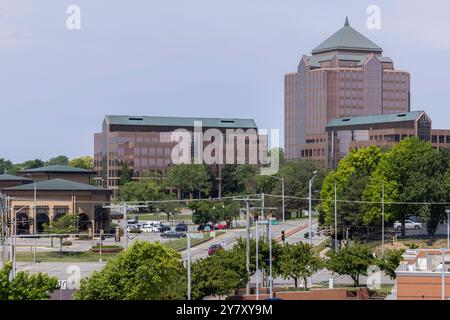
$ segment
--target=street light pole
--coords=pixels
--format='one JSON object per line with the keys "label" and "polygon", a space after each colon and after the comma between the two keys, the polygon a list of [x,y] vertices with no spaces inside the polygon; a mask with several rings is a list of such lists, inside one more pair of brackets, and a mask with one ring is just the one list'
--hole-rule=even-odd
{"label": "street light pole", "polygon": [[384,196],[384,181],[382,184],[382,249],[381,247],[382,253],[382,257],[384,257],[384,247],[385,237],[384,233],[385,233],[384,227],[385,223],[385,213]]}
{"label": "street light pole", "polygon": [[256,247],[256,255],[255,264],[256,282],[256,300],[259,300],[259,283],[260,279],[259,274],[259,242],[259,229],[258,231],[259,224],[259,220],[257,220],[256,223]]}
{"label": "street light pole", "polygon": [[309,180],[309,217],[308,221],[309,227],[309,244],[312,245],[312,185],[314,179],[315,179],[317,172],[318,171],[314,171],[313,173],[313,177]]}
{"label": "street light pole", "polygon": [[442,248],[441,250],[442,256],[442,262],[441,260],[442,268],[442,295],[441,299],[444,300],[445,300],[445,257],[446,249]]}
{"label": "street light pole", "polygon": [[271,220],[269,217],[268,224],[269,242],[269,283],[270,297],[272,300],[273,296],[273,287],[272,268],[272,243],[271,224]]}
{"label": "street light pole", "polygon": [[[283,228],[283,234],[285,235],[286,228],[285,221],[285,182],[284,178],[281,178],[282,184],[282,210]],[[283,244],[285,244],[285,236],[283,236]]]}
{"label": "street light pole", "polygon": [[187,234],[187,242],[188,256],[187,260],[188,278],[188,291],[187,296],[188,300],[191,300],[191,239],[190,234]]}
{"label": "street light pole", "polygon": [[[246,270],[248,275],[250,275],[250,213],[249,202],[247,198],[246,203]],[[250,281],[247,282],[246,290],[246,294],[249,295],[250,293]]]}
{"label": "street light pole", "polygon": [[447,217],[447,248],[450,248],[450,209],[448,209],[447,211],[446,209]]}
{"label": "street light pole", "polygon": [[335,220],[334,218],[335,226],[335,251],[337,251],[338,247],[338,242],[337,233],[338,235],[337,226],[337,183],[335,179],[334,184],[335,202],[334,208],[335,206]]}

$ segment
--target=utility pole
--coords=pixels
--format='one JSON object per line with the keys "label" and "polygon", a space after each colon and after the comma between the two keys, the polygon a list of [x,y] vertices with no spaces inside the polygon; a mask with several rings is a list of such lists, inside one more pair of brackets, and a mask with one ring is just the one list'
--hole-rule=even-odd
{"label": "utility pole", "polygon": [[190,234],[187,234],[187,243],[188,255],[187,260],[188,278],[188,286],[187,299],[190,300],[191,300],[191,239]]}
{"label": "utility pole", "polygon": [[385,233],[384,229],[385,221],[385,213],[384,196],[384,181],[382,184],[382,249],[381,247],[382,253],[382,257],[384,257],[384,247],[385,237],[384,233]]}
{"label": "utility pole", "polygon": [[128,247],[128,227],[127,210],[127,205],[122,205],[121,210],[122,210],[122,214],[124,218],[125,223],[124,232],[124,245],[125,251]]}
{"label": "utility pole", "polygon": [[[281,178],[282,184],[282,210],[283,228],[283,233],[284,235],[286,230],[285,217],[285,182],[284,178]],[[283,238],[283,244],[285,244],[285,235]]]}
{"label": "utility pole", "polygon": [[309,222],[308,220],[309,226],[309,244],[312,245],[312,184],[316,176],[317,172],[318,171],[314,171],[313,173],[313,177],[309,180]]}
{"label": "utility pole", "polygon": [[335,205],[334,203],[335,215],[334,219],[335,227],[335,236],[334,234],[335,240],[335,253],[338,249],[338,242],[337,233],[338,235],[337,226],[337,183],[335,179],[334,183],[334,187]]}
{"label": "utility pole", "polygon": [[269,219],[268,222],[269,241],[269,284],[270,294],[270,298],[273,298],[273,287],[272,268],[272,242],[271,223],[271,219]]}
{"label": "utility pole", "polygon": [[[246,203],[246,233],[247,237],[246,238],[246,270],[248,275],[250,275],[250,210],[248,197],[247,196]],[[246,290],[246,294],[249,295],[250,293],[250,281],[247,282]]]}
{"label": "utility pole", "polygon": [[450,209],[448,209],[447,211],[446,209],[447,217],[447,248],[449,248],[450,250]]}
{"label": "utility pole", "polygon": [[259,300],[259,283],[260,279],[259,274],[259,229],[258,231],[259,225],[259,220],[257,220],[256,225],[256,232],[255,230],[256,238],[256,254],[255,263],[256,269],[255,267],[256,279],[256,300]]}
{"label": "utility pole", "polygon": [[443,251],[442,256],[442,300],[445,300],[445,251]]}

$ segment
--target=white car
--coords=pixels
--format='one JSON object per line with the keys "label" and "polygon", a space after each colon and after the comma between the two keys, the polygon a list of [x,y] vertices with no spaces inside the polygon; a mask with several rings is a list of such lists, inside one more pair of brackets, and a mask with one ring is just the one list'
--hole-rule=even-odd
{"label": "white car", "polygon": [[159,232],[159,227],[157,225],[151,224],[145,224],[141,227],[141,231],[146,233],[149,232]]}
{"label": "white car", "polygon": [[[413,221],[411,220],[405,220],[405,230],[418,230],[422,229],[422,223]],[[401,222],[400,221],[396,221],[394,224],[394,228],[397,230],[401,230],[402,226]]]}

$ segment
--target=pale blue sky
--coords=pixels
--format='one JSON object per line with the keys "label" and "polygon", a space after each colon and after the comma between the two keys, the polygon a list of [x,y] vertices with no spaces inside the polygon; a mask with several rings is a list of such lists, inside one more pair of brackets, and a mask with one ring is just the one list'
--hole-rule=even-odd
{"label": "pale blue sky", "polygon": [[[2,119],[0,129],[0,156],[16,161],[37,158],[45,159],[62,153],[72,157],[93,154],[93,133],[99,131],[104,114],[120,114],[254,118],[260,128],[283,128],[283,74],[295,71],[301,54],[309,54],[313,48],[343,25],[345,16],[349,16],[351,25],[383,48],[384,54],[394,60],[396,68],[411,71],[412,110],[424,109],[432,116],[434,128],[450,128],[450,109],[448,98],[450,87],[450,1],[372,1],[232,0],[127,0],[0,0],[0,113]],[[81,7],[81,31],[69,31],[66,27],[66,9],[71,3]],[[371,3],[381,7],[381,30],[368,30],[366,26],[366,9]]]}

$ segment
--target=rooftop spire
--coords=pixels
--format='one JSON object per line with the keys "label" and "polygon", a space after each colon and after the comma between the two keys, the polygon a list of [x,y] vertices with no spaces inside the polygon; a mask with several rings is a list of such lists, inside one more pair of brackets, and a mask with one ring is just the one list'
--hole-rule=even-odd
{"label": "rooftop spire", "polygon": [[348,16],[346,16],[346,20],[345,21],[344,26],[350,26],[348,18]]}

